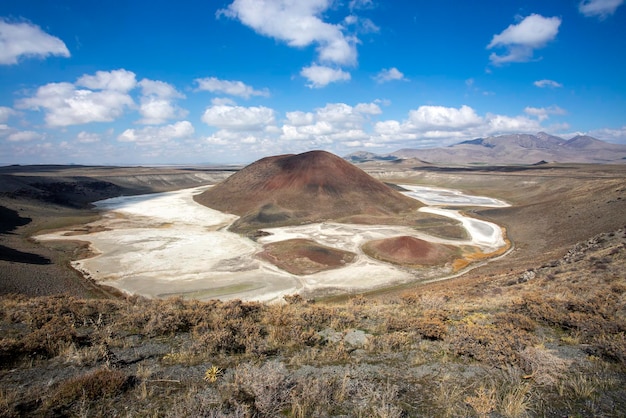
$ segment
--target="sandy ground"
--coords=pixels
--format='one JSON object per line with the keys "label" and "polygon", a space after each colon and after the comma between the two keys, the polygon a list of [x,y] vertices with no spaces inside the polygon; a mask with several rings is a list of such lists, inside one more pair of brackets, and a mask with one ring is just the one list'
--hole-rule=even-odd
{"label": "sandy ground", "polygon": [[[235,299],[265,301],[280,300],[284,295],[298,293],[311,296],[360,291],[414,281],[429,280],[449,274],[450,270],[446,268],[411,270],[378,261],[366,256],[359,247],[367,241],[405,235],[443,244],[479,246],[483,252],[491,252],[505,245],[500,226],[468,217],[458,211],[431,206],[421,210],[458,220],[467,229],[470,240],[455,241],[432,237],[408,227],[321,223],[298,226],[266,229],[271,234],[261,238],[256,242],[228,231],[228,227],[237,217],[204,207],[195,202],[192,197],[207,188],[202,187],[165,193],[108,199],[97,203],[98,207],[106,211],[103,218],[89,226],[90,234],[80,230],[58,232],[37,236],[40,241],[70,239],[90,242],[96,256],[73,262],[74,267],[99,283],[117,288],[126,292],[151,297],[182,296],[204,300],[213,299]],[[295,238],[311,239],[321,244],[357,253],[355,261],[339,269],[301,276],[290,274],[254,256],[264,244]],[[430,205],[445,206],[477,206],[502,207],[507,203],[493,199],[470,196],[453,190],[411,186],[405,186],[408,195]]]}

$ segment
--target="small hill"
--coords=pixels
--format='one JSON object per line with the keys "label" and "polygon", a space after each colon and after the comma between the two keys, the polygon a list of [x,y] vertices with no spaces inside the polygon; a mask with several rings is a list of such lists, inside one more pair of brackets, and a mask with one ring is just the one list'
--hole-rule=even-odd
{"label": "small hill", "polygon": [[246,167],[219,184],[197,196],[196,201],[211,208],[242,216],[231,228],[238,231],[250,230],[262,227],[290,225],[340,219],[355,215],[382,216],[391,216],[414,210],[421,206],[419,202],[403,195],[341,158],[325,151],[311,151],[304,153],[266,157]]}

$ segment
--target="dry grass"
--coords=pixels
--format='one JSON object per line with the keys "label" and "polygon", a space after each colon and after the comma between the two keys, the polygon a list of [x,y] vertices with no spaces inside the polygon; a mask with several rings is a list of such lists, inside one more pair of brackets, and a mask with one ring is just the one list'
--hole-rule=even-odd
{"label": "dry grass", "polygon": [[123,415],[156,416],[368,416],[388,417],[411,416],[562,416],[571,414],[615,416],[617,411],[626,413],[626,401],[623,390],[626,379],[626,249],[623,229],[577,246],[570,255],[533,270],[532,278],[520,282],[516,278],[531,276],[523,272],[512,272],[472,286],[436,288],[375,299],[359,296],[337,304],[319,303],[291,295],[284,304],[269,305],[236,301],[147,300],[135,296],[124,300],[82,299],[64,296],[36,298],[9,296],[0,298],[0,383],[0,416],[41,415],[101,415],[113,411]]}

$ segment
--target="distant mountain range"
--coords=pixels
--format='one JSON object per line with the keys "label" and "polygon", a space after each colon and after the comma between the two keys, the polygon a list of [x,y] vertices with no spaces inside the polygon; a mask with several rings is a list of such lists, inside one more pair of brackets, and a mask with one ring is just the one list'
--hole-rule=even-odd
{"label": "distant mountain range", "polygon": [[589,136],[581,135],[566,139],[541,132],[535,135],[523,134],[515,134],[473,139],[461,142],[447,147],[418,149],[401,149],[390,154],[382,155],[361,151],[353,153],[345,157],[349,161],[355,163],[371,161],[391,161],[407,159],[417,159],[425,162],[437,164],[533,164],[541,162],[600,163],[626,163],[626,145],[611,144]]}

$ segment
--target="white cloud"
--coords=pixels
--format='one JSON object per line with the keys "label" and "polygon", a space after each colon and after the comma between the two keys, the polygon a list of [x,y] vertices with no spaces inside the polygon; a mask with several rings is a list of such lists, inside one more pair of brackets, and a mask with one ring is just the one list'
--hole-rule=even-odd
{"label": "white cloud", "polygon": [[549,106],[551,107],[543,108],[527,107],[523,110],[526,114],[537,117],[541,121],[548,119],[550,115],[565,115],[567,112],[563,109],[557,106]]}
{"label": "white cloud", "polygon": [[590,136],[613,143],[623,144],[626,145],[626,124],[620,128],[615,129],[611,128],[605,128],[593,130],[587,133]]}
{"label": "white cloud", "polygon": [[185,98],[185,95],[177,91],[175,87],[168,83],[157,80],[143,79],[138,83],[142,91],[142,95],[147,96],[153,96],[162,98],[167,99],[181,99]]}
{"label": "white cloud", "polygon": [[358,33],[366,34],[371,33],[377,33],[381,30],[374,22],[367,18],[360,17],[355,15],[349,15],[344,19],[343,24],[354,27],[354,30]]}
{"label": "white cloud", "polygon": [[452,131],[476,126],[480,125],[483,121],[475,112],[471,107],[464,105],[460,108],[456,108],[439,106],[421,106],[416,110],[409,111],[409,123],[416,131],[426,131],[435,129],[446,131]]}
{"label": "white cloud", "polygon": [[192,125],[189,121],[180,121],[173,124],[159,127],[151,127],[151,126],[140,129],[128,129],[118,136],[118,141],[123,142],[131,142],[143,146],[158,146],[177,139],[183,139],[191,137],[195,131]]}
{"label": "white cloud", "polygon": [[537,120],[530,119],[523,116],[512,117],[504,115],[497,115],[488,113],[486,116],[487,125],[480,130],[485,133],[478,136],[494,135],[510,133],[535,133],[544,129]]}
{"label": "white cloud", "polygon": [[54,127],[58,127],[97,122],[110,122],[121,116],[125,108],[135,105],[132,98],[124,92],[116,90],[110,90],[94,91],[82,89],[76,89],[72,83],[51,83],[38,88],[35,96],[19,100],[16,104],[17,108],[38,110],[43,108],[46,113],[45,118],[47,125]]}
{"label": "white cloud", "polygon": [[602,20],[615,13],[616,9],[623,4],[624,0],[584,0],[579,3],[579,10],[584,16],[589,17],[597,17]]}
{"label": "white cloud", "polygon": [[310,125],[314,123],[314,114],[310,112],[295,111],[293,112],[286,112],[286,116],[288,124],[294,126],[301,126]]}
{"label": "white cloud", "polygon": [[[461,108],[434,106],[422,106],[417,109],[409,111],[407,119],[403,121],[391,120],[377,122],[374,126],[374,133],[370,138],[369,144],[398,144],[395,146],[441,146],[448,145],[472,138],[511,133],[535,133],[542,130],[550,130],[542,126],[539,119],[532,119],[526,116],[511,116],[488,113],[483,116],[478,115],[475,110],[468,106],[461,106]],[[546,114],[559,113],[562,109],[555,107],[545,109]]]}
{"label": "white cloud", "polygon": [[181,118],[185,117],[188,113],[182,109],[172,104],[171,100],[150,96],[141,98],[139,112],[144,117],[137,122],[139,123],[149,125],[157,125],[162,124],[172,119]]}
{"label": "white cloud", "polygon": [[82,131],[78,133],[76,138],[77,142],[84,144],[96,143],[101,141],[101,136],[99,135],[100,134],[83,131]]}
{"label": "white cloud", "polygon": [[562,20],[557,17],[553,17],[547,18],[537,14],[532,14],[524,19],[519,23],[511,25],[500,34],[494,35],[486,49],[501,47],[506,48],[506,53],[503,55],[492,53],[490,57],[491,62],[495,65],[514,62],[526,62],[532,59],[534,50],[543,47],[555,38]]}
{"label": "white cloud", "polygon": [[358,113],[372,115],[378,115],[382,113],[382,111],[378,105],[374,103],[359,103],[354,107],[354,111]]}
{"label": "white cloud", "polygon": [[215,77],[210,77],[206,78],[200,78],[193,80],[198,84],[197,91],[209,91],[213,93],[221,93],[241,97],[247,99],[253,96],[269,97],[269,92],[267,89],[257,90],[241,81],[221,80]]}
{"label": "white cloud", "polygon": [[26,142],[43,139],[43,135],[40,133],[32,131],[18,131],[10,134],[5,138],[11,142]]}
{"label": "white cloud", "polygon": [[350,140],[365,140],[370,137],[365,131],[369,116],[377,115],[383,112],[376,103],[360,103],[353,107],[344,103],[329,103],[325,107],[316,109],[315,113],[307,112],[287,112],[287,121],[281,128],[282,132],[281,139],[288,141],[308,141],[311,145],[328,144],[339,142],[343,143]]}
{"label": "white cloud", "polygon": [[127,92],[133,89],[137,85],[135,73],[122,69],[106,72],[108,71],[97,71],[95,75],[84,75],[77,80],[76,85],[94,90],[108,90],[122,92]]}
{"label": "white cloud", "polygon": [[17,112],[12,109],[8,107],[0,106],[0,123],[4,123],[8,121],[10,117],[11,117],[17,114]]}
{"label": "white cloud", "polygon": [[187,116],[188,112],[175,105],[173,102],[176,99],[186,98],[183,94],[179,92],[171,85],[165,82],[145,79],[138,83],[142,90],[142,94],[139,111],[143,117],[138,123],[156,125],[165,123],[169,120],[179,118],[183,118]]}
{"label": "white cloud", "polygon": [[40,27],[27,22],[17,23],[10,23],[0,17],[0,64],[6,65],[17,64],[20,57],[31,57],[44,58],[51,55],[55,56],[70,57],[70,53],[63,41],[42,31]]}
{"label": "white cloud", "polygon": [[363,142],[359,141],[347,141],[349,142],[345,142],[344,145],[351,148],[356,148],[365,146]]}
{"label": "white cloud", "polygon": [[[300,48],[315,44],[321,61],[342,65],[356,65],[357,58],[356,45],[357,41],[355,37],[344,35],[342,25],[328,23],[322,20],[323,13],[334,3],[330,0],[267,0],[263,1],[253,0],[235,0],[225,9],[219,10],[217,16],[224,15],[238,20],[258,33],[285,42],[290,46]],[[362,4],[366,2],[356,2]]]}
{"label": "white cloud", "polygon": [[382,83],[390,81],[399,80],[406,80],[403,73],[402,73],[397,68],[393,67],[389,69],[384,69],[379,72],[374,78],[378,83]]}
{"label": "white cloud", "polygon": [[217,127],[221,129],[240,131],[253,131],[263,130],[266,126],[274,124],[275,120],[274,110],[266,107],[247,107],[223,105],[214,105],[206,109],[202,117],[202,121],[208,125]]}
{"label": "white cloud", "polygon": [[229,98],[214,98],[212,99],[211,100],[211,104],[214,105],[229,105],[233,106],[237,103],[233,100]]}
{"label": "white cloud", "polygon": [[542,79],[542,80],[535,81],[533,84],[537,87],[542,88],[550,87],[551,88],[560,88],[564,86],[562,84],[555,81],[546,79]]}
{"label": "white cloud", "polygon": [[347,81],[351,78],[350,74],[342,70],[313,64],[312,66],[303,68],[300,74],[304,77],[309,80],[308,87],[313,88],[319,88],[324,87],[333,82]]}
{"label": "white cloud", "polygon": [[228,145],[229,141],[223,137],[222,132],[223,131],[218,131],[218,132],[206,138],[205,139],[206,142],[211,145],[221,145],[219,146]]}

